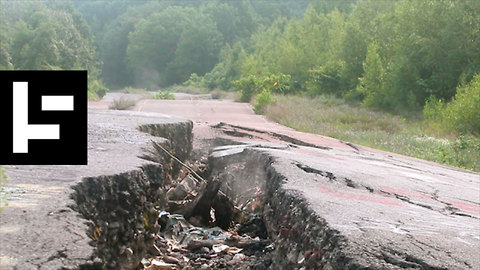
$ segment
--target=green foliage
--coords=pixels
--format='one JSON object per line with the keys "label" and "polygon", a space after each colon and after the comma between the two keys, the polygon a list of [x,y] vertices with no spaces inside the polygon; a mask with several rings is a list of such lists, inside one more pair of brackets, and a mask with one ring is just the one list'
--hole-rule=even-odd
{"label": "green foliage", "polygon": [[[189,78],[189,72],[193,69],[197,74],[202,75],[216,65],[219,57],[218,52],[223,45],[230,46],[237,43],[246,45],[252,33],[256,32],[263,25],[268,25],[278,17],[301,16],[309,2],[308,0],[301,0],[293,2],[286,0],[272,2],[258,1],[220,1],[214,0],[200,1],[91,1],[73,0],[74,4],[90,24],[103,64],[102,69],[102,76],[107,86],[121,88],[134,84],[142,86],[148,85],[152,90],[158,85],[167,85],[172,82],[179,83]],[[206,86],[210,88],[221,87],[226,89],[231,87],[231,82],[240,76],[229,78],[232,70],[226,65],[219,65],[216,69],[207,75]],[[158,30],[153,24],[150,28],[152,35],[148,36],[148,31],[143,35],[136,36],[144,39],[129,38],[134,32],[141,31],[136,28],[144,21],[150,21],[152,14],[159,14],[166,15],[163,22],[159,24]],[[153,58],[151,62],[147,62],[150,56],[163,52],[173,58],[180,57],[177,62],[166,66],[172,59],[155,65],[157,58]],[[132,48],[132,55],[128,56],[128,47],[135,47],[134,43],[147,42],[142,46],[147,57],[137,60],[133,59],[143,51],[139,48],[137,52]],[[214,46],[208,46],[207,54],[191,49],[191,42],[200,45],[211,42]],[[180,41],[178,37],[183,35],[184,51],[175,52]],[[179,15],[175,10],[191,10],[187,16]],[[156,50],[155,41],[160,41],[161,50]],[[160,67],[165,67],[169,73],[159,72]],[[186,30],[193,32],[193,36],[181,33]],[[173,25],[183,25],[183,29],[177,28]],[[208,54],[214,52],[215,58]],[[162,47],[168,43],[171,47]],[[188,64],[184,62],[192,57]],[[240,64],[232,69],[239,69]],[[167,42],[174,40],[175,44]],[[225,66],[227,71],[222,71]],[[163,39],[167,43],[161,43]]]}
{"label": "green foliage", "polygon": [[171,100],[175,100],[175,97],[172,92],[168,91],[164,91],[160,90],[153,96],[154,99]]}
{"label": "green foliage", "polygon": [[96,59],[95,49],[93,45],[92,38],[85,21],[68,10],[62,9],[51,9],[46,6],[38,10],[34,10],[27,14],[20,20],[15,22],[12,36],[11,55],[13,64],[16,69],[73,69],[78,67],[92,71],[98,69],[99,63]]}
{"label": "green foliage", "polygon": [[4,186],[7,184],[8,180],[7,176],[5,172],[5,168],[2,166],[0,166],[0,212],[1,214],[2,210],[6,205],[5,201],[4,203],[5,197]]}
{"label": "green foliage", "polygon": [[334,94],[338,96],[342,96],[341,81],[341,73],[344,66],[344,62],[334,62],[332,63],[327,63],[326,65],[310,70],[309,71],[309,77],[306,83],[308,92],[313,95],[326,94]]}
{"label": "green foliage", "polygon": [[203,75],[212,69],[217,62],[222,43],[221,39],[222,39],[221,35],[216,28],[214,23],[207,18],[197,17],[199,18],[192,18],[192,25],[184,29],[183,32],[178,41],[174,60],[170,63],[168,63],[165,72],[170,78],[177,78],[175,81],[172,79],[167,80],[167,82],[180,83],[186,81],[192,73]]}
{"label": "green foliage", "polygon": [[365,61],[363,65],[364,73],[363,77],[359,79],[359,83],[356,90],[364,96],[362,104],[367,107],[373,107],[386,108],[391,104],[386,103],[388,94],[386,93],[387,89],[386,89],[384,77],[385,77],[385,69],[381,59],[378,53],[378,46],[374,43],[369,45]]}
{"label": "green foliage", "polygon": [[67,70],[88,70],[89,75],[88,92],[89,98],[94,100],[104,95],[107,90],[99,77],[101,64],[98,59],[91,32],[87,23],[71,4],[54,1],[41,2],[20,2],[16,3],[3,1],[0,8],[2,20],[0,22],[0,69]]}
{"label": "green foliage", "polygon": [[[242,77],[238,80],[233,83],[236,88],[239,92],[241,102],[250,102],[254,96],[261,93],[265,90],[269,93],[271,92],[275,93],[284,94],[289,94],[291,87],[291,76],[279,73],[277,74],[271,74],[267,76],[262,76],[250,75],[246,77]],[[263,94],[267,96],[267,93]]]}
{"label": "green foliage", "polygon": [[[9,50],[11,40],[8,27],[5,23],[0,23],[0,70],[11,70],[14,68]],[[0,18],[2,14],[0,12]]]}
{"label": "green foliage", "polygon": [[263,79],[264,83],[265,89],[270,90],[274,93],[281,94],[287,94],[291,93],[292,89],[291,84],[292,84],[291,80],[291,76],[287,74],[277,73],[275,74],[271,74]]}
{"label": "green foliage", "polygon": [[103,61],[102,70],[102,75],[107,85],[115,87],[121,87],[127,85],[132,85],[134,82],[134,77],[131,72],[127,67],[127,59],[126,52],[128,44],[128,34],[133,31],[135,25],[139,19],[133,16],[129,16],[125,15],[112,22],[107,29],[100,44],[100,55]]}
{"label": "green foliage", "polygon": [[443,116],[447,129],[454,130],[464,133],[470,133],[480,135],[480,74],[477,74],[470,83],[459,87],[452,101],[446,105]]}
{"label": "green foliage", "polygon": [[426,102],[424,107],[423,109],[423,113],[424,121],[429,125],[431,129],[436,130],[442,129],[442,120],[443,122],[442,116],[442,112],[443,112],[445,108],[445,104],[443,100],[441,99],[436,99],[435,97],[431,96]]}
{"label": "green foliage", "polygon": [[127,48],[127,57],[130,68],[135,74],[136,84],[143,87],[150,88],[184,82],[189,78],[191,73],[204,74],[212,68],[216,63],[221,44],[221,35],[216,28],[215,24],[207,17],[197,12],[194,8],[180,7],[170,7],[162,11],[154,14],[136,24],[135,29],[129,36],[129,44]]}
{"label": "green foliage", "polygon": [[252,75],[248,75],[250,76],[243,77],[233,82],[234,87],[238,90],[241,102],[250,102],[250,101],[254,95],[260,93],[262,89],[262,84],[261,80],[256,77],[258,76]]}
{"label": "green foliage", "polygon": [[97,79],[90,79],[88,82],[88,99],[91,100],[98,100],[102,98],[108,91],[108,88],[104,86],[104,85],[101,80]]}
{"label": "green foliage", "polygon": [[259,114],[263,114],[266,106],[270,104],[275,104],[276,100],[271,94],[270,90],[265,88],[264,88],[261,93],[256,96],[254,102],[253,101],[253,106],[255,113]]}
{"label": "green foliage", "polygon": [[[241,73],[240,69],[244,61],[245,61],[246,53],[242,45],[238,42],[231,46],[228,44],[224,47],[220,53],[219,61],[211,71],[206,74],[201,78],[202,82],[199,86],[204,87],[211,89],[216,88],[227,89],[227,90],[232,88],[232,82],[239,79]],[[201,80],[199,78],[197,81]]]}
{"label": "green foliage", "polygon": [[474,77],[470,83],[458,87],[456,95],[451,102],[445,104],[442,100],[438,100],[433,97],[427,101],[423,111],[424,117],[427,122],[432,128],[458,132],[465,134],[473,134],[480,135],[480,73]]}
{"label": "green foliage", "polygon": [[[321,82],[321,75],[333,75],[338,78],[341,71],[342,61],[337,61],[338,49],[343,31],[344,15],[337,11],[326,14],[317,13],[314,8],[309,8],[301,20],[278,18],[271,26],[253,35],[251,39],[251,53],[243,57],[240,71],[242,76],[253,75],[267,77],[273,74],[284,74],[290,76],[290,93],[305,90],[307,80],[312,90],[318,88],[316,83],[323,84],[322,87],[327,87],[329,92],[336,92],[338,89],[332,90],[334,82],[325,80]],[[340,81],[336,82],[340,86]]]}
{"label": "green foliage", "polygon": [[182,84],[186,86],[199,87],[205,87],[205,77],[201,77],[196,74],[197,73],[192,73],[187,81],[186,81]]}
{"label": "green foliage", "polygon": [[[245,15],[249,14],[251,16],[241,16],[238,9],[232,5],[227,2],[219,3],[221,2],[216,2],[208,1],[200,8],[199,12],[206,15],[216,23],[217,29],[221,34],[224,42],[231,43],[239,37],[246,37],[252,32],[254,27],[256,23],[246,22],[249,21],[253,21],[256,19],[252,17],[253,13],[246,13]],[[242,8],[248,8],[247,6]],[[243,22],[240,20],[244,20]]]}
{"label": "green foliage", "polygon": [[[450,100],[455,96],[457,86],[462,80],[469,81],[475,74],[480,72],[480,57],[478,53],[480,34],[476,26],[480,25],[480,17],[475,10],[480,10],[480,2],[471,0],[464,1],[442,0],[437,1],[421,0],[417,1],[400,0],[393,3],[388,1],[365,0],[365,1],[345,1],[328,3],[324,1],[313,1],[301,19],[278,17],[270,26],[262,28],[243,46],[242,61],[235,62],[228,58],[221,58],[214,71],[203,78],[216,87],[223,87],[229,83],[222,83],[229,80],[246,80],[239,86],[245,86],[250,82],[249,89],[241,87],[243,100],[248,100],[254,95],[262,91],[261,82],[256,83],[249,76],[264,78],[274,74],[291,75],[290,93],[300,93],[306,90],[310,95],[331,94],[361,103],[365,107],[397,113],[412,112],[419,112],[431,95],[437,99]],[[235,70],[235,76],[226,73],[225,70]]]}

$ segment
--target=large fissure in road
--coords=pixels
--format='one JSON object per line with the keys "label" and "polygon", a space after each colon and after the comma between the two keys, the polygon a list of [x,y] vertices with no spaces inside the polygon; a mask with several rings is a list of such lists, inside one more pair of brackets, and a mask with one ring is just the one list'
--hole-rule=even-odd
{"label": "large fissure in road", "polygon": [[169,125],[143,125],[138,129],[169,140],[161,144],[152,142],[152,147],[141,157],[151,162],[138,169],[120,174],[86,178],[74,188],[73,200],[77,203],[72,207],[88,220],[88,234],[95,249],[94,259],[96,263],[82,268],[133,269],[170,269],[226,268],[281,269],[301,267],[314,268],[344,260],[334,254],[340,240],[335,231],[329,230],[325,223],[308,210],[308,206],[297,194],[281,189],[283,179],[271,166],[273,159],[266,154],[244,145],[229,145],[215,148],[206,160],[189,161],[192,142],[192,127],[188,125],[175,126]]}
{"label": "large fissure in road", "polygon": [[[148,162],[138,169],[120,174],[86,178],[74,188],[75,192],[72,196],[76,203],[73,207],[88,221],[89,227],[87,233],[95,250],[94,265],[83,265],[85,269],[105,268],[110,269],[343,269],[446,269],[432,265],[418,257],[390,247],[373,244],[359,248],[340,231],[333,229],[323,217],[318,215],[300,191],[287,188],[288,179],[279,170],[283,163],[279,163],[272,151],[283,151],[285,147],[311,147],[307,145],[242,144],[217,139],[211,149],[192,149],[192,123],[179,125],[142,125],[139,130],[169,139],[163,143],[153,142],[142,157]],[[294,161],[292,166],[303,173],[316,175],[330,181],[343,183],[350,188],[364,188],[370,193],[375,191],[373,187],[360,185],[349,178],[338,176],[331,172],[314,168]],[[194,151],[199,160],[189,160]],[[330,150],[316,147],[324,152]],[[208,156],[201,156],[208,152]]]}

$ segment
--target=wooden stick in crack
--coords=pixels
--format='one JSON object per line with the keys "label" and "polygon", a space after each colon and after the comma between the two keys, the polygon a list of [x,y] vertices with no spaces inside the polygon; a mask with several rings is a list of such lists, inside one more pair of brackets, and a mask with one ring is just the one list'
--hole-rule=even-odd
{"label": "wooden stick in crack", "polygon": [[[159,144],[153,141],[152,142],[155,148],[160,149],[168,155],[173,159],[183,166],[199,180],[205,182],[207,181],[204,179],[199,175],[190,167],[184,163],[172,154],[169,151]],[[196,178],[195,180],[197,180]]]}
{"label": "wooden stick in crack", "polygon": [[[217,179],[208,182],[196,173],[195,171],[172,154],[167,151],[164,147],[157,143],[152,141],[153,144],[156,149],[160,149],[167,154],[173,159],[189,170],[191,173],[205,184],[201,189],[195,198],[183,208],[176,211],[175,212],[183,215],[187,219],[193,216],[198,216],[202,217],[202,222],[207,223],[210,219],[210,209],[212,208],[212,204],[214,200],[217,195],[217,193],[227,198],[227,196],[221,191],[219,189],[222,183],[222,182]],[[233,202],[231,206],[233,212]]]}

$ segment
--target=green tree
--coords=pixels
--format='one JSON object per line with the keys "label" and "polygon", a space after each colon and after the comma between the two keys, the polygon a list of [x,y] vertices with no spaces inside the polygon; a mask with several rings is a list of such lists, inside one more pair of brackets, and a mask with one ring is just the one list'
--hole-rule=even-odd
{"label": "green tree", "polygon": [[133,84],[134,77],[131,71],[127,67],[127,49],[129,40],[128,37],[133,30],[135,25],[139,20],[138,18],[125,15],[112,22],[107,29],[103,36],[100,47],[100,55],[103,61],[102,70],[102,76],[104,79],[106,84],[112,87],[124,87]]}
{"label": "green tree", "polygon": [[378,52],[378,44],[372,43],[368,46],[366,58],[363,64],[364,74],[359,80],[357,91],[361,93],[364,97],[363,101],[363,105],[370,107],[376,107],[385,108],[391,104],[386,103],[387,98],[385,97],[387,96],[385,84],[385,69],[381,58]]}
{"label": "green tree", "polygon": [[200,8],[199,12],[209,17],[216,26],[217,29],[221,34],[225,43],[231,43],[238,38],[238,30],[240,22],[239,14],[236,9],[232,6],[226,3],[210,1]]}
{"label": "green tree", "polygon": [[192,72],[202,76],[215,65],[221,46],[221,35],[216,28],[214,23],[207,17],[200,14],[194,9],[189,7],[170,7],[161,12],[156,13],[138,23],[129,38],[130,42],[127,49],[127,57],[130,68],[135,72],[135,81],[140,86],[151,88],[182,82],[188,79]]}
{"label": "green tree", "polygon": [[178,42],[175,52],[175,57],[173,61],[167,64],[167,68],[165,72],[167,76],[167,83],[180,83],[186,81],[192,73],[203,75],[212,69],[218,60],[218,55],[222,45],[222,39],[221,35],[216,29],[213,23],[206,18],[199,18],[200,23],[194,22],[183,30],[182,34]]}
{"label": "green tree", "polygon": [[[13,65],[12,60],[10,53],[11,34],[9,32],[9,27],[5,21],[0,21],[0,70],[9,70],[13,69]],[[0,17],[3,15],[0,10]]]}
{"label": "green tree", "polygon": [[422,107],[427,99],[432,95],[438,98],[449,100],[455,95],[456,88],[462,77],[470,78],[476,71],[480,62],[479,56],[473,52],[478,50],[478,42],[474,37],[478,31],[478,18],[474,19],[471,15],[472,1],[462,1],[458,2],[449,0],[433,1],[414,1],[404,0],[396,3],[392,12],[377,16],[377,20],[381,23],[376,35],[372,39],[379,44],[378,51],[382,58],[389,61],[384,65],[388,67],[384,79],[391,94],[384,97],[389,100],[380,106],[385,109],[395,111],[418,109]]}
{"label": "green tree", "polygon": [[386,38],[391,30],[387,25],[389,21],[388,15],[394,10],[394,2],[388,1],[364,0],[366,1],[360,1],[354,7],[352,12],[346,19],[344,30],[339,45],[339,57],[343,64],[343,68],[341,72],[341,87],[350,91],[347,95],[351,98],[358,99],[362,97],[361,93],[355,92],[356,88],[359,83],[359,79],[364,74],[363,66],[367,53],[367,46],[374,41],[380,46],[391,44]]}
{"label": "green tree", "polygon": [[203,78],[204,84],[203,86],[211,89],[215,88],[228,89],[232,88],[232,82],[239,79],[241,74],[241,67],[245,61],[246,53],[243,47],[240,42],[236,42],[233,46],[226,44],[221,51],[219,57],[219,61],[211,71],[206,74]]}
{"label": "green tree", "polygon": [[99,94],[104,93],[106,90],[99,78],[100,66],[93,41],[92,35],[86,22],[70,3],[53,1],[43,2],[6,2],[0,2],[2,9],[2,20],[0,24],[0,29],[8,29],[8,31],[0,31],[2,38],[0,42],[0,69],[42,69],[46,70],[67,69],[87,69],[89,73],[89,96],[98,98]]}
{"label": "green tree", "polygon": [[155,88],[159,85],[166,85],[168,77],[164,74],[167,64],[174,60],[176,47],[181,34],[190,17],[194,15],[194,10],[189,8],[170,7],[161,12],[153,14],[146,19],[142,19],[135,27],[135,30],[129,35],[129,44],[127,48],[127,59],[130,70],[134,72],[135,78],[135,83],[139,86],[151,88]]}
{"label": "green tree", "polygon": [[85,68],[92,72],[98,72],[99,63],[96,58],[96,53],[91,35],[85,22],[80,18],[66,10],[54,10],[46,7],[28,15],[25,19],[16,23],[13,37],[11,53],[14,66],[18,69],[72,69],[76,67]]}
{"label": "green tree", "polygon": [[[129,34],[134,31],[136,25],[141,19],[149,16],[153,13],[158,12],[169,6],[173,2],[160,2],[154,1],[140,2],[112,1],[114,2],[99,1],[107,6],[96,7],[95,2],[87,3],[81,5],[84,9],[92,5],[101,13],[98,15],[101,20],[97,26],[96,23],[99,20],[95,20],[96,16],[92,19],[92,26],[97,42],[101,59],[103,63],[102,68],[102,77],[107,85],[113,87],[120,88],[134,84],[134,73],[128,68],[127,53],[127,49],[129,42]],[[90,12],[91,7],[83,11],[86,12],[86,16],[93,16]]]}
{"label": "green tree", "polygon": [[[480,74],[477,74],[472,80],[471,82],[459,86],[455,95],[452,101],[443,106],[442,102],[435,104],[427,104],[424,114],[429,113],[428,117],[435,122],[440,123],[447,131],[454,131],[466,134],[471,134],[480,135]],[[433,105],[433,113],[426,109]]]}

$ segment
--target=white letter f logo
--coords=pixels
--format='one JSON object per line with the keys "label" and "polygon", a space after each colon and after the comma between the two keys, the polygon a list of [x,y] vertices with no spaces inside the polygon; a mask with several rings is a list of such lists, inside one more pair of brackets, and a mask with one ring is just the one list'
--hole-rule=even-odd
{"label": "white letter f logo", "polygon": [[[28,82],[13,82],[13,153],[28,153],[28,139],[59,139],[60,135],[59,129],[59,125],[50,125],[28,124]],[[42,111],[73,111],[73,96],[42,96]]]}

